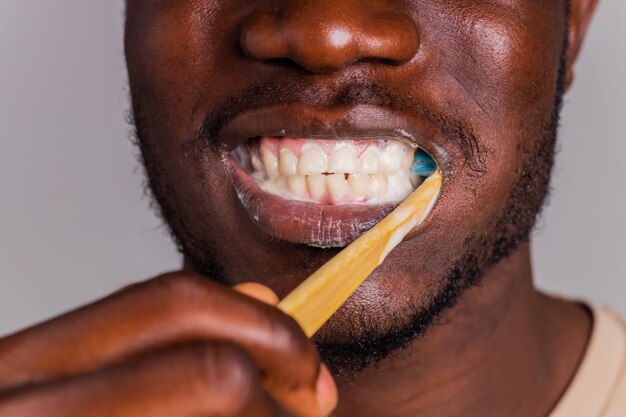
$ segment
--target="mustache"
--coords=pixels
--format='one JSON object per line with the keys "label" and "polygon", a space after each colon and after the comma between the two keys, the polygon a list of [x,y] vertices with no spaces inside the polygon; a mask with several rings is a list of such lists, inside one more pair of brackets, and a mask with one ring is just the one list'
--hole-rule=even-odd
{"label": "mustache", "polygon": [[437,128],[463,156],[464,162],[471,170],[481,175],[486,172],[486,150],[479,137],[468,124],[452,116],[429,109],[426,105],[407,94],[398,94],[382,84],[358,81],[352,81],[337,85],[318,85],[302,81],[283,80],[264,82],[252,85],[231,96],[218,106],[207,116],[195,135],[198,143],[219,150],[219,135],[223,127],[241,113],[269,106],[284,104],[304,104],[313,107],[330,109],[345,106],[368,105],[377,106],[427,120]]}

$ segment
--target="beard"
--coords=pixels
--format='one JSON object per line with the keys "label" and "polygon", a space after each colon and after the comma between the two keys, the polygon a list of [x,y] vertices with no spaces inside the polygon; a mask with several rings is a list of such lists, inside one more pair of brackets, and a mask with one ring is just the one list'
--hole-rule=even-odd
{"label": "beard", "polygon": [[[362,319],[340,324],[348,328],[341,338],[335,337],[332,330],[320,333],[313,339],[319,350],[322,359],[336,375],[355,374],[402,350],[421,337],[435,324],[443,312],[450,308],[466,289],[478,284],[488,269],[511,254],[523,243],[527,242],[548,195],[564,89],[567,40],[566,35],[559,68],[552,113],[532,147],[524,150],[522,166],[507,197],[494,217],[490,228],[480,234],[465,236],[463,250],[440,279],[436,288],[430,288],[419,305],[410,305],[391,311],[387,310],[383,321],[367,320],[367,314],[361,314]],[[481,175],[485,169],[481,142],[468,126],[431,112],[406,97],[398,97],[379,85],[352,83],[334,95],[335,101],[315,102],[321,94],[306,95],[297,83],[290,86],[283,82],[279,84],[262,84],[249,89],[216,110],[199,130],[196,141],[208,151],[218,151],[217,135],[222,126],[242,111],[252,107],[291,102],[284,96],[293,97],[293,101],[329,107],[354,104],[372,104],[418,114],[439,127],[461,153],[470,169]],[[133,111],[134,135],[146,173],[148,194],[153,197],[153,206],[162,217],[181,253],[200,273],[226,285],[232,285],[225,273],[215,248],[203,240],[194,237],[193,228],[180,212],[170,185],[148,138],[145,124],[148,119],[133,96]]]}
{"label": "beard", "polygon": [[[427,301],[418,306],[406,306],[402,309],[386,310],[384,324],[361,320],[352,325],[350,333],[356,336],[350,340],[336,342],[329,333],[315,336],[314,340],[322,358],[336,375],[350,377],[400,352],[411,345],[416,339],[424,337],[444,311],[452,307],[466,289],[480,284],[482,278],[490,268],[513,253],[520,245],[529,241],[531,234],[549,194],[551,173],[554,159],[562,92],[560,87],[554,113],[548,128],[534,151],[526,154],[522,169],[496,219],[492,229],[479,235],[473,234],[465,238],[463,254],[453,262],[437,289],[432,289],[424,297]],[[362,311],[360,317],[367,317]]]}

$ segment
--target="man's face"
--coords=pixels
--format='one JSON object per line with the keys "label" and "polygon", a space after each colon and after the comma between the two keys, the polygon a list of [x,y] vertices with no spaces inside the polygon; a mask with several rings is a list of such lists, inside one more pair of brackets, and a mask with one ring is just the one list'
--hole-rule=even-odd
{"label": "man's face", "polygon": [[[434,157],[446,178],[441,196],[427,221],[407,237],[320,333],[317,340],[325,354],[338,358],[347,347],[360,362],[346,366],[363,366],[411,340],[466,286],[476,281],[485,270],[527,238],[546,191],[553,152],[566,28],[565,0],[371,0],[261,1],[241,0],[127,0],[126,52],[137,135],[153,193],[189,264],[219,280],[230,283],[253,281],[264,283],[284,296],[331,256],[382,217],[417,184],[405,155],[415,144]],[[366,170],[362,157],[370,149],[381,165]],[[394,169],[384,170],[385,157]],[[319,153],[305,158],[305,150]],[[339,150],[338,163],[330,161]]]}

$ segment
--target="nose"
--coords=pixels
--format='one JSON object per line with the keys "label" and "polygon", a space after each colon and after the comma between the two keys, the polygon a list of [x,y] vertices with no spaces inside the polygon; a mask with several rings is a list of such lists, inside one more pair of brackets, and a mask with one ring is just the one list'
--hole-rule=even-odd
{"label": "nose", "polygon": [[[243,23],[240,34],[240,43],[243,51],[249,58],[261,61],[277,59],[286,59],[294,62],[308,71],[315,73],[336,72],[354,63],[369,60],[398,65],[411,60],[418,51],[420,40],[418,29],[410,17],[397,11],[397,2],[350,0],[287,0],[270,11],[261,9],[253,11]],[[396,3],[395,10],[388,3]]]}

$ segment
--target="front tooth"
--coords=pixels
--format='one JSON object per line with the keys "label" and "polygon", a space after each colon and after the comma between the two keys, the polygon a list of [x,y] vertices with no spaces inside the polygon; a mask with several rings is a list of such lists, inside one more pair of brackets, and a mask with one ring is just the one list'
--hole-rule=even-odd
{"label": "front tooth", "polygon": [[346,191],[347,185],[344,174],[332,174],[326,176],[326,186],[329,192],[332,197],[334,202],[338,202],[344,195]]}
{"label": "front tooth", "polygon": [[369,191],[370,195],[376,197],[380,199],[384,199],[387,195],[388,183],[387,175],[381,173],[381,174],[370,175],[370,186]]}
{"label": "front tooth", "polygon": [[365,198],[366,197],[370,181],[369,175],[365,174],[351,174],[348,178],[348,184],[352,198],[356,200]]}
{"label": "front tooth", "polygon": [[307,186],[305,177],[300,175],[291,176],[287,177],[287,181],[290,193],[297,198],[302,198],[306,196]]}
{"label": "front tooth", "polygon": [[333,173],[349,173],[347,174],[357,173],[359,169],[359,164],[358,160],[351,149],[346,146],[342,146],[334,151],[329,158],[328,163],[328,172]]}
{"label": "front tooth", "polygon": [[309,146],[305,145],[299,160],[297,169],[299,175],[310,175],[321,174],[327,172],[327,158],[323,151],[318,146],[314,145]]}
{"label": "front tooth", "polygon": [[309,193],[312,199],[320,201],[326,190],[326,179],[324,175],[310,175],[306,177],[306,179]]}
{"label": "front tooth", "polygon": [[288,149],[284,148],[280,150],[280,154],[279,169],[281,174],[285,176],[290,176],[297,175],[297,169],[298,159],[294,153]]}
{"label": "front tooth", "polygon": [[395,142],[390,142],[387,146],[383,153],[381,157],[381,164],[383,172],[388,173],[392,173],[401,169],[403,158],[404,155],[407,151],[406,147],[399,143]]}
{"label": "front tooth", "polygon": [[279,174],[278,166],[278,159],[276,155],[272,151],[265,147],[261,147],[261,157],[264,168],[268,178],[273,178]]}
{"label": "front tooth", "polygon": [[369,147],[363,154],[360,159],[360,168],[359,172],[362,174],[375,174],[379,172],[380,167],[380,163],[378,154],[376,150],[371,147]]}

